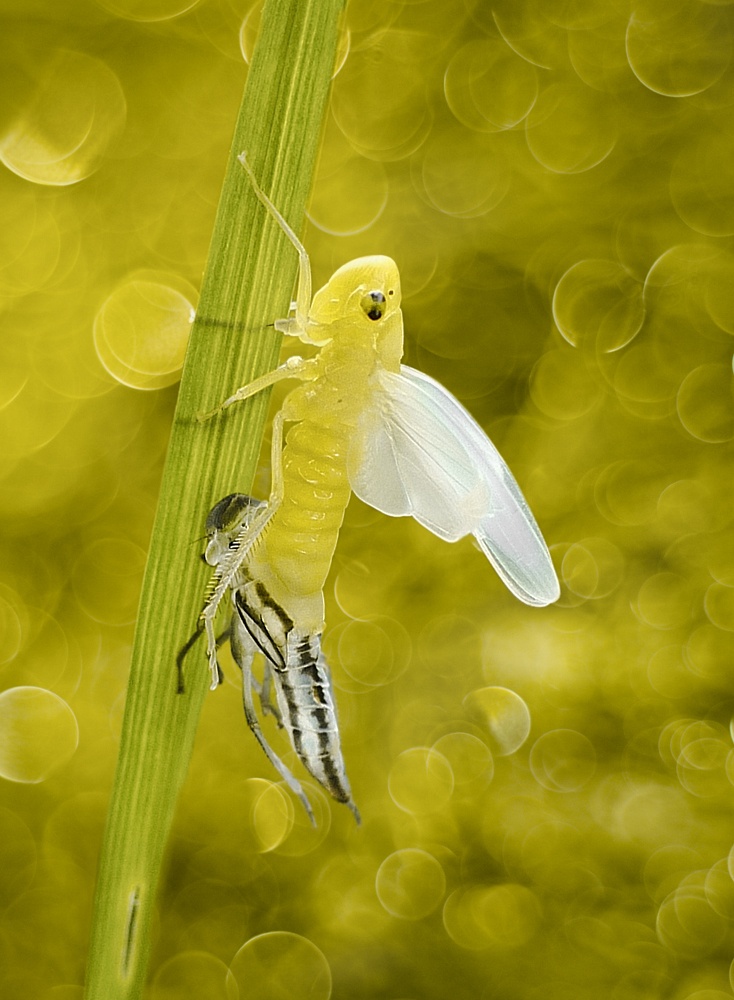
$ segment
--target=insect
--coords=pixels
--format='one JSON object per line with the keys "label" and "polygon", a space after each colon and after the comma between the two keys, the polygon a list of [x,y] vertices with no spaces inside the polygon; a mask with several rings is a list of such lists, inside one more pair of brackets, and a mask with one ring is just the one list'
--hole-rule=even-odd
{"label": "insect", "polygon": [[[243,560],[230,582],[233,610],[228,632],[233,657],[243,674],[243,703],[247,722],[268,758],[303,805],[311,821],[316,823],[310,804],[300,784],[265,740],[254,706],[252,692],[257,692],[264,715],[272,714],[287,731],[291,744],[309,772],[338,800],[348,805],[359,823],[359,814],[353,802],[342,755],[329,670],[320,648],[320,633],[308,633],[299,628],[286,611],[271,597],[262,581],[253,575],[247,562]],[[206,524],[207,544],[204,559],[214,567],[221,567],[237,550],[238,538],[246,534],[254,518],[266,511],[267,503],[236,492],[218,502],[209,513]],[[253,658],[259,650],[264,656],[263,682],[259,685],[252,671]],[[271,688],[275,695],[275,705],[271,699]]]}
{"label": "insect", "polygon": [[[324,623],[323,589],[351,491],[369,505],[391,516],[411,516],[447,542],[472,535],[510,591],[528,605],[543,606],[555,601],[561,592],[547,547],[515,479],[485,432],[453,395],[432,378],[401,364],[403,336],[399,271],[387,256],[366,256],[345,263],[311,299],[311,267],[306,249],[258,183],[244,153],[239,158],[259,199],[300,255],[297,295],[288,318],[275,321],[275,329],[321,349],[314,359],[295,358],[239,389],[203,420],[287,378],[299,381],[273,420],[271,494],[266,503],[236,493],[217,503],[209,516],[206,560],[216,569],[202,617],[213,688],[220,682],[214,621],[218,606],[230,589],[234,606],[231,630],[233,655],[242,669],[247,720],[271,761],[303,801],[301,786],[264,741],[252,704],[252,657],[258,648],[268,662],[260,693],[264,711],[277,712],[306,768],[339,800],[353,806],[342,758],[329,676],[320,646]],[[277,710],[269,702],[270,686],[275,687]],[[293,423],[283,446],[284,423]]]}

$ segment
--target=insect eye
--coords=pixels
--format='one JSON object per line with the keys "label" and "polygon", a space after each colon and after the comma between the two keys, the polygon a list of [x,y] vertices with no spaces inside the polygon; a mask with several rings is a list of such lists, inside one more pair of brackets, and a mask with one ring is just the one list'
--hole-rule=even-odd
{"label": "insect eye", "polygon": [[376,290],[368,293],[363,297],[360,304],[369,319],[375,321],[381,319],[384,313],[386,300],[384,294],[380,291]]}

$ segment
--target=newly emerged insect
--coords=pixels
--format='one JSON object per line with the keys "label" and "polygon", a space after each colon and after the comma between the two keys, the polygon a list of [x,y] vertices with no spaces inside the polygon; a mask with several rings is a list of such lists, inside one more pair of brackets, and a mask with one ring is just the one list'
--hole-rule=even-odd
{"label": "newly emerged insect", "polygon": [[[341,266],[311,300],[311,273],[307,250],[260,187],[243,153],[239,158],[260,201],[278,223],[300,255],[297,295],[289,318],[274,322],[276,330],[322,349],[312,360],[296,357],[238,390],[202,420],[287,378],[303,383],[290,392],[273,422],[271,492],[266,504],[235,494],[217,503],[209,517],[207,561],[216,568],[210,596],[200,616],[206,631],[213,688],[220,680],[214,622],[217,609],[229,588],[234,604],[231,631],[233,655],[242,669],[247,720],[267,754],[294,791],[303,799],[301,787],[264,741],[252,705],[252,654],[259,648],[268,662],[260,698],[267,712],[272,679],[280,717],[303,764],[337,799],[353,806],[343,764],[328,672],[320,647],[324,623],[323,589],[351,491],[369,505],[391,516],[412,516],[439,537],[451,542],[472,534],[508,588],[524,603],[543,607],[559,598],[559,585],[544,539],[510,470],[480,426],[454,396],[432,378],[402,364],[403,342],[400,281],[396,263],[386,256],[361,257]],[[294,423],[283,446],[284,423]]]}

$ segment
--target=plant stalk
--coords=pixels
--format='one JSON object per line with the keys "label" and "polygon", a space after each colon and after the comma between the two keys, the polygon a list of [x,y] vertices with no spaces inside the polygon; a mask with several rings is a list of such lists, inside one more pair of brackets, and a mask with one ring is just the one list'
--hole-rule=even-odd
{"label": "plant stalk", "polygon": [[236,156],[244,150],[261,184],[297,231],[302,220],[311,183],[333,67],[343,0],[267,0],[231,148],[197,312],[186,357],[142,590],[118,761],[98,873],[85,994],[86,1000],[131,1000],[142,994],[149,949],[149,932],[160,869],[178,794],[185,777],[209,676],[202,643],[197,643],[185,662],[185,693],[177,694],[176,655],[194,630],[203,604],[207,573],[191,544],[202,532],[208,509],[226,494],[250,489],[268,406],[266,392],[228,411],[225,417],[201,423],[196,415],[213,409],[237,388],[277,365],[280,338],[271,327],[274,319],[287,314],[298,263],[291,244],[261,206]]}

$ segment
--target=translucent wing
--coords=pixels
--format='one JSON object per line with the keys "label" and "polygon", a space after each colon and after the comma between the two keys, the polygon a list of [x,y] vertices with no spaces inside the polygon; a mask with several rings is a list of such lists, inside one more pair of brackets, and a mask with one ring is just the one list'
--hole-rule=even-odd
{"label": "translucent wing", "polygon": [[472,533],[508,588],[523,602],[541,607],[558,599],[559,586],[546,544],[519,487],[502,457],[469,412],[440,383],[405,365],[399,374],[383,371],[378,375],[381,389],[378,403],[365,414],[359,440],[354,444],[349,461],[350,485],[358,498],[390,516],[412,516],[439,537],[451,542]]}

